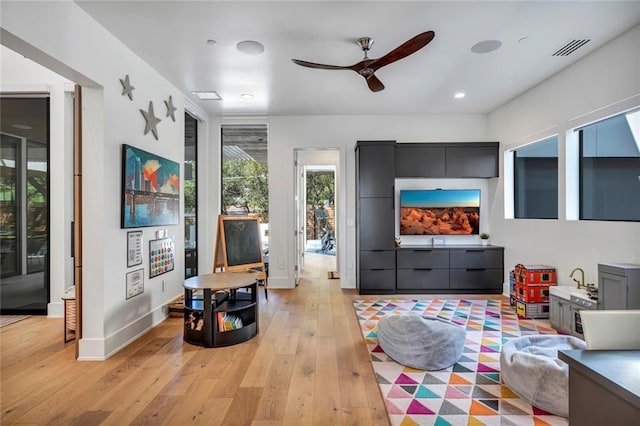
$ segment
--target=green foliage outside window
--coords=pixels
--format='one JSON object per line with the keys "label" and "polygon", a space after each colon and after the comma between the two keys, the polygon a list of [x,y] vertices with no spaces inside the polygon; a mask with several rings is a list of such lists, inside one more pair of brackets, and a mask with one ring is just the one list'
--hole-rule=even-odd
{"label": "green foliage outside window", "polygon": [[258,162],[253,160],[235,160],[224,160],[222,163],[222,173],[223,179],[222,192],[222,202],[223,214],[229,214],[230,208],[242,208],[246,213],[256,214],[260,216],[263,223],[268,223],[268,180],[267,167]]}
{"label": "green foliage outside window", "polygon": [[316,206],[324,205],[325,201],[329,201],[330,205],[334,203],[334,176],[333,172],[307,172],[307,204]]}

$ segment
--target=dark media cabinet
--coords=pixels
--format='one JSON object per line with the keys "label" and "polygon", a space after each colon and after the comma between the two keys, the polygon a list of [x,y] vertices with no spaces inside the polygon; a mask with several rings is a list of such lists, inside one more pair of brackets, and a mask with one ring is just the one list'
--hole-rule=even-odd
{"label": "dark media cabinet", "polygon": [[489,178],[498,176],[498,142],[464,143],[413,143],[399,144],[394,141],[358,141],[356,148],[357,259],[357,287],[360,294],[427,293],[502,293],[504,274],[504,247],[473,245],[426,246],[395,246],[395,178]]}

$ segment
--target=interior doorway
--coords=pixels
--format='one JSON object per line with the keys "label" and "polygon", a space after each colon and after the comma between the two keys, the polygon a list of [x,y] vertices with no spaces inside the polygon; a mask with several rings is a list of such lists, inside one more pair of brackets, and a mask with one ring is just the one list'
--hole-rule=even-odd
{"label": "interior doorway", "polygon": [[319,261],[315,261],[311,263],[316,268],[322,268],[319,272],[336,278],[339,276],[337,259],[340,248],[339,210],[340,206],[339,199],[339,163],[340,153],[338,149],[294,149],[295,191],[294,203],[295,219],[295,282],[297,286],[306,264],[305,258],[314,257],[320,257]]}

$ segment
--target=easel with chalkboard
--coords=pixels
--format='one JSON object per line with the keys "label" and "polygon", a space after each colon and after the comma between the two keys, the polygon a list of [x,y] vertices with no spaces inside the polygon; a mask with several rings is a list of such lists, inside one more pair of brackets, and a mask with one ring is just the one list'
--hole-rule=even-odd
{"label": "easel with chalkboard", "polygon": [[214,260],[214,273],[220,269],[224,271],[244,271],[253,270],[257,272],[257,279],[264,283],[265,297],[268,298],[267,291],[267,278],[263,255],[259,224],[258,219],[246,216],[219,215]]}

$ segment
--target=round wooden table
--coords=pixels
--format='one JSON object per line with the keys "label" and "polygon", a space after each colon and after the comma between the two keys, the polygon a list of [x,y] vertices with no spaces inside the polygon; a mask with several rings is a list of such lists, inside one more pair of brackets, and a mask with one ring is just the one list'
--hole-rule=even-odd
{"label": "round wooden table", "polygon": [[[185,309],[185,341],[210,347],[219,346],[224,346],[241,342],[249,339],[258,333],[258,310],[257,287],[258,274],[254,272],[219,272],[215,273],[195,276],[184,281],[185,295],[184,305]],[[242,328],[223,331],[215,324],[217,317],[214,313],[228,313],[232,312],[245,317]],[[204,320],[202,331],[201,344],[198,335],[186,325],[187,313],[195,312],[201,312]],[[193,298],[193,291],[202,290],[203,294],[202,301]],[[246,288],[251,290],[247,293],[241,292],[237,293],[236,289]],[[215,303],[213,293],[224,291],[221,297],[215,296]],[[201,304],[202,308],[197,307]]]}
{"label": "round wooden table", "polygon": [[250,285],[257,280],[257,272],[219,272],[216,273],[200,275],[189,278],[184,281],[183,288],[194,290],[207,290],[205,289],[216,291],[221,290],[242,288]]}

